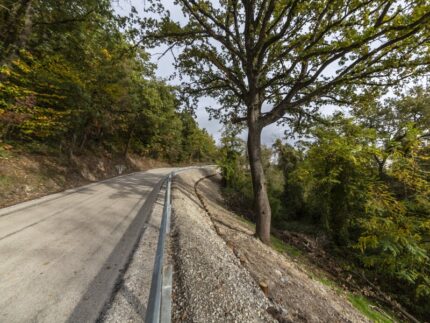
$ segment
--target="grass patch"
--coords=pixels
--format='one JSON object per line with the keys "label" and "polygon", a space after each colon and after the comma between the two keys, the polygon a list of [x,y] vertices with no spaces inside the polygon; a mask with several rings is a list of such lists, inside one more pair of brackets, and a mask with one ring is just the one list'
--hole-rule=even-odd
{"label": "grass patch", "polygon": [[237,216],[238,219],[242,222],[246,224],[252,228],[253,229],[255,229],[256,226],[255,223],[252,222],[248,219],[242,216]]}
{"label": "grass patch", "polygon": [[[353,306],[360,312],[365,316],[372,321],[376,323],[387,323],[398,322],[390,317],[388,313],[383,313],[373,309],[377,307],[375,304],[365,297],[361,295],[358,295],[348,292],[348,299]],[[336,282],[326,277],[313,275],[312,278],[318,281],[324,285],[329,287],[333,289],[339,295],[342,291],[341,287],[338,286]]]}
{"label": "grass patch", "polygon": [[317,281],[335,291],[338,295],[342,293],[344,291],[343,290],[336,282],[322,274],[318,271],[318,273],[316,272],[312,272],[310,276],[312,279]]}
{"label": "grass patch", "polygon": [[[353,306],[360,312],[365,316],[372,321],[376,323],[387,323],[398,322],[393,319],[387,314],[382,313],[374,309],[376,305],[365,297],[361,295],[358,295],[348,292],[348,299]],[[329,287],[335,291],[338,294],[342,293],[342,288],[334,281],[324,276],[320,276],[312,275],[311,277],[324,285]]]}
{"label": "grass patch", "polygon": [[329,287],[339,292],[340,288],[335,282],[330,279],[329,279],[326,277],[313,277],[324,285]]}
{"label": "grass patch", "polygon": [[376,323],[387,323],[396,322],[396,321],[387,315],[385,315],[382,313],[373,309],[375,305],[370,301],[366,298],[360,295],[350,294],[349,294],[348,298],[352,305],[357,309],[364,315],[371,320]]}
{"label": "grass patch", "polygon": [[0,159],[6,159],[12,156],[12,155],[8,150],[4,149],[5,148],[1,146],[1,143],[0,145]]}
{"label": "grass patch", "polygon": [[302,255],[302,252],[298,249],[293,246],[288,244],[283,241],[272,235],[271,238],[271,244],[273,248],[277,251],[281,253],[285,253],[284,252],[293,257],[298,257]]}
{"label": "grass patch", "polygon": [[14,182],[12,177],[3,175],[0,175],[0,189],[3,190],[7,189],[12,186]]}

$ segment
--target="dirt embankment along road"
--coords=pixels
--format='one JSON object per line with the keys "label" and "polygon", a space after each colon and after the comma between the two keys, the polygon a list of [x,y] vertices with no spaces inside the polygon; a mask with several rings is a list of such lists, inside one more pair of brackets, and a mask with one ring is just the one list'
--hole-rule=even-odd
{"label": "dirt embankment along road", "polygon": [[0,146],[0,207],[4,207],[50,194],[102,180],[123,174],[151,169],[158,167],[170,167],[167,163],[146,158],[130,155],[125,158],[114,158],[105,152],[96,155],[92,152],[87,152],[78,156],[57,156],[45,154],[26,153],[12,150],[2,153]]}
{"label": "dirt embankment along road", "polygon": [[173,186],[172,251],[175,262],[174,287],[173,299],[174,303],[173,317],[175,322],[268,322],[272,321],[287,322],[370,322],[350,304],[344,295],[314,279],[296,262],[285,254],[281,254],[254,238],[252,227],[225,208],[220,191],[220,177],[216,176],[201,181],[196,188],[196,183],[203,177],[213,172],[213,170],[195,170],[177,175]]}

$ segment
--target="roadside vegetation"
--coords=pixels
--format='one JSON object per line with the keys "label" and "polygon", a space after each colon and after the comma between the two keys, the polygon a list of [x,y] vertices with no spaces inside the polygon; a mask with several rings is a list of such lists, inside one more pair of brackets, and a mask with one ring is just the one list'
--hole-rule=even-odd
{"label": "roadside vegetation", "polygon": [[95,147],[116,155],[137,154],[174,163],[180,162],[206,161],[211,159],[216,149],[214,141],[207,132],[198,127],[190,112],[181,109],[176,89],[157,79],[154,73],[156,66],[150,63],[149,56],[141,47],[133,45],[131,35],[125,32],[132,19],[118,16],[114,13],[110,1],[77,1],[6,1],[0,8],[0,139],[2,143],[34,151],[44,150],[50,153],[77,154]]}
{"label": "roadside vegetation", "polygon": [[[155,74],[156,67],[142,47],[133,43],[133,35],[127,31],[133,18],[116,16],[109,1],[80,0],[68,1],[5,1],[0,4],[0,165],[0,195],[3,202],[21,194],[17,201],[25,197],[25,190],[48,192],[66,188],[65,183],[52,186],[45,180],[60,178],[72,185],[82,183],[70,179],[74,175],[85,172],[84,167],[95,167],[101,163],[101,176],[83,176],[93,180],[120,173],[102,169],[107,165],[114,170],[115,165],[127,165],[126,171],[142,169],[128,158],[155,160],[159,165],[207,162],[213,160],[217,149],[211,136],[203,129],[199,128],[191,112],[181,106],[178,89],[157,78]],[[48,162],[57,166],[45,168]],[[21,167],[12,171],[15,165]]]}
{"label": "roadside vegetation", "polygon": [[252,179],[253,206],[256,210],[256,236],[265,243],[270,244],[270,235],[273,203],[267,185],[261,136],[263,129],[272,124],[286,123],[297,136],[297,127],[319,118],[320,109],[328,105],[345,106],[387,91],[394,86],[401,86],[428,73],[430,64],[428,46],[430,38],[430,5],[428,1],[410,0],[406,3],[400,0],[350,1],[285,1],[263,0],[236,1],[178,0],[175,9],[181,11],[186,21],[181,21],[164,8],[164,0],[149,0],[148,16],[141,20],[142,36],[150,46],[166,45],[168,49],[179,49],[181,53],[175,61],[175,66],[184,79],[184,92],[195,98],[210,96],[217,100],[219,105],[207,109],[215,118],[247,128],[247,142],[248,162]]}
{"label": "roadside vegetation", "polygon": [[[337,114],[331,117],[322,118],[304,131],[302,138],[293,145],[278,140],[272,147],[265,147],[263,164],[268,177],[267,183],[273,218],[272,233],[309,253],[310,249],[300,243],[300,236],[288,234],[292,232],[321,241],[320,246],[334,261],[341,271],[351,272],[363,286],[370,284],[383,292],[372,292],[368,294],[384,305],[394,306],[397,301],[419,318],[424,319],[430,315],[429,299],[430,295],[430,172],[430,91],[419,87],[411,90],[406,94],[386,100],[367,100],[356,106],[352,115]],[[238,138],[235,127],[226,129],[222,140],[221,157],[219,161],[224,177],[224,193],[231,206],[255,221],[256,215],[252,205],[253,200],[251,178],[247,166],[247,156],[243,141]],[[271,240],[275,248],[279,250],[279,240]],[[355,303],[362,304],[360,300],[351,296]],[[316,261],[327,262],[323,257]]]}

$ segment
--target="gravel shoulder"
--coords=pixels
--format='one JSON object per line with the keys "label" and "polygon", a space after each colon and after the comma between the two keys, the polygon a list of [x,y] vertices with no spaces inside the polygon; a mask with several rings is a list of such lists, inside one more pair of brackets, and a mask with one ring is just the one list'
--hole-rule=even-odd
{"label": "gravel shoulder", "polygon": [[318,281],[294,259],[285,254],[281,254],[253,237],[253,228],[225,207],[220,192],[220,176],[204,179],[195,185],[198,180],[215,172],[211,170],[194,170],[177,175],[173,188],[173,230],[172,245],[175,264],[173,321],[178,322],[356,322],[370,322],[351,305],[342,293]]}
{"label": "gravel shoulder", "polygon": [[194,170],[178,174],[174,181],[172,195],[172,252],[174,260],[173,311],[173,322],[271,322],[276,321],[266,312],[272,305],[252,278],[249,272],[241,265],[239,260],[225,242],[216,232],[210,219],[206,214],[194,192],[194,185],[197,180],[211,172],[210,170]]}

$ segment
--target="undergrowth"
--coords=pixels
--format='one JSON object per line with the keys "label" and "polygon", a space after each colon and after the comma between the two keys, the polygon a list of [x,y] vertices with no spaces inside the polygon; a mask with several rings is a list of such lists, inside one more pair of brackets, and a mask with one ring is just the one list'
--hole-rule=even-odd
{"label": "undergrowth", "polygon": [[371,320],[376,323],[386,323],[397,322],[387,314],[385,314],[380,312],[374,309],[379,308],[365,297],[361,295],[357,295],[355,294],[349,293],[348,298],[352,305],[357,309],[364,315]]}

